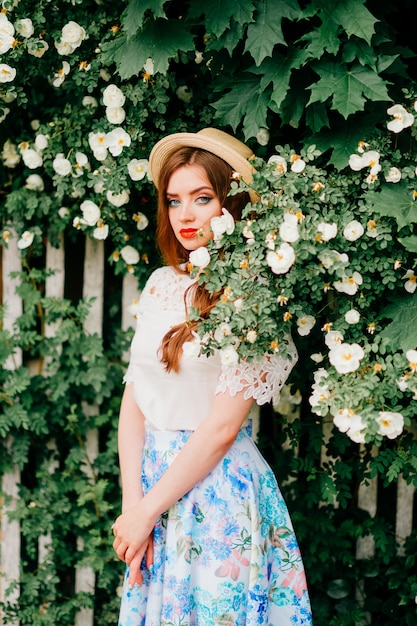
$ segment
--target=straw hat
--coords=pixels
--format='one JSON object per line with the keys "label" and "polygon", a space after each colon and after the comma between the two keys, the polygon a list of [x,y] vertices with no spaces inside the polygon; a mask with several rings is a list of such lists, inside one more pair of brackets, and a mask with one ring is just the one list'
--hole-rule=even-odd
{"label": "straw hat", "polygon": [[[253,167],[248,160],[254,157],[252,150],[241,141],[223,131],[213,128],[206,128],[194,133],[178,133],[169,135],[157,142],[151,152],[149,159],[149,171],[156,187],[158,188],[161,169],[168,158],[171,154],[180,148],[185,147],[193,147],[202,149],[212,153],[219,157],[229,164],[233,170],[239,173],[244,182],[248,184],[252,182]],[[256,201],[257,197],[256,192],[249,192],[252,202]]]}

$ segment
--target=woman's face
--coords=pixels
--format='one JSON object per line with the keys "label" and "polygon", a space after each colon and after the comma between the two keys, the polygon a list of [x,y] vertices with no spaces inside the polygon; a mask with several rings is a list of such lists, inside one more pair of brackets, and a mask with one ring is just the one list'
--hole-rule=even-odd
{"label": "woman's face", "polygon": [[206,245],[212,237],[210,222],[213,217],[222,215],[222,207],[220,201],[211,185],[203,168],[197,165],[185,165],[176,170],[171,176],[168,183],[166,193],[169,220],[175,236],[185,249],[191,251]]}

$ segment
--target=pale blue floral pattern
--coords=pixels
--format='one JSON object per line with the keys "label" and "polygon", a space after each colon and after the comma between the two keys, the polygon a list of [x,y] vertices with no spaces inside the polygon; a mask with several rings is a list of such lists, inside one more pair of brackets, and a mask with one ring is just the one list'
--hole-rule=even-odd
{"label": "pale blue floral pattern", "polygon": [[[151,572],[143,564],[144,584],[129,590],[126,576],[123,589],[119,626],[312,626],[311,613],[303,565],[287,508],[272,472],[253,443],[248,429],[242,429],[229,452],[211,473],[159,519],[154,532],[155,558]],[[142,478],[145,493],[162,476],[190,435],[190,431],[147,431]]]}

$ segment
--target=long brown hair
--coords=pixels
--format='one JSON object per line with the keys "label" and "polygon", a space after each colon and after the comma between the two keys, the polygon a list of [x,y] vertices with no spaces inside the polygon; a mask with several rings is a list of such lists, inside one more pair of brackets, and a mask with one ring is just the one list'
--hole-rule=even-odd
{"label": "long brown hair", "polygon": [[[235,220],[239,220],[243,209],[249,201],[249,196],[245,191],[234,196],[228,196],[233,173],[233,169],[222,159],[207,151],[190,147],[185,147],[178,150],[168,157],[161,171],[159,179],[157,221],[156,239],[165,264],[172,266],[178,273],[186,273],[187,269],[182,269],[181,265],[188,261],[189,252],[181,244],[175,236],[169,221],[166,192],[171,175],[180,168],[187,165],[197,165],[203,168],[212,187],[222,206],[232,214]],[[179,371],[183,343],[193,338],[192,331],[197,330],[197,322],[187,320],[183,323],[172,327],[165,335],[162,341],[160,351],[161,361],[168,371]],[[203,286],[194,283],[189,289],[191,293],[191,306],[195,307],[200,313],[202,318],[207,317],[209,312],[220,297],[219,293],[211,295]],[[184,303],[187,307],[185,300],[187,294],[184,294]]]}

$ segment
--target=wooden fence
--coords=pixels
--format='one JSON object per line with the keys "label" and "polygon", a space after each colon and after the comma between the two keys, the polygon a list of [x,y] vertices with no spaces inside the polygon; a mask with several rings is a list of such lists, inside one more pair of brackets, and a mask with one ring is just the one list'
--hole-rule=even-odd
{"label": "wooden fence", "polygon": [[[5,599],[6,592],[11,582],[19,580],[21,542],[18,522],[9,520],[8,512],[13,509],[18,498],[20,478],[19,469],[15,469],[2,477],[2,492],[11,497],[0,502],[0,602]],[[104,266],[105,260],[104,243],[87,238],[85,242],[84,259],[84,278],[82,294],[85,299],[95,298],[85,325],[87,331],[95,332],[102,327],[104,287]],[[10,273],[21,269],[20,254],[13,237],[8,248],[2,248],[1,281],[1,302],[7,304],[7,312],[4,322],[4,327],[11,330],[15,321],[22,312],[22,302],[16,294],[14,281],[10,277]],[[403,546],[413,527],[413,511],[415,491],[401,476],[397,483],[396,516],[396,534],[399,539],[399,554],[403,554]],[[46,296],[64,297],[65,269],[65,251],[63,242],[58,249],[47,244],[46,259],[46,267],[55,271],[46,281]],[[123,278],[122,293],[122,328],[126,329],[133,325],[133,319],[127,308],[138,295],[137,282],[134,276],[128,274]],[[377,478],[359,486],[358,506],[374,517],[377,512]],[[94,592],[95,584],[94,573],[88,568],[79,568],[75,574],[75,583],[76,591]],[[374,553],[374,544],[372,536],[358,538],[356,553],[357,559],[371,558]],[[76,626],[92,626],[94,618],[92,609],[81,609],[76,618]],[[88,438],[88,454],[93,460],[98,450],[98,432],[92,431]],[[39,560],[45,554],[49,541],[48,536],[42,536],[39,541]],[[332,425],[325,422],[323,426],[325,438],[330,436]],[[45,329],[50,337],[54,332],[54,326]],[[15,363],[21,363],[22,355],[15,355]],[[322,463],[326,463],[326,453],[323,447]],[[8,599],[18,598],[18,589]],[[5,623],[0,613],[0,624]],[[91,407],[85,407],[85,411],[92,411]],[[361,594],[358,588],[358,602]],[[10,362],[7,367],[15,367]]]}

